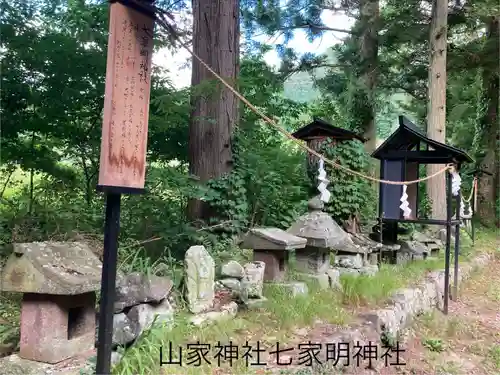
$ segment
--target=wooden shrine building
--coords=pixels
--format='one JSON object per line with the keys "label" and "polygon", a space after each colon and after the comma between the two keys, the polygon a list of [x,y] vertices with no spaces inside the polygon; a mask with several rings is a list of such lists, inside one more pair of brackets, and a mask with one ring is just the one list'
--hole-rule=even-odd
{"label": "wooden shrine building", "polygon": [[[454,164],[457,172],[460,168],[461,164],[473,162],[472,158],[463,151],[453,147],[428,138],[415,124],[403,116],[399,116],[399,128],[378,148],[372,153],[372,157],[380,160],[380,178],[384,180],[397,181],[413,181],[419,179],[419,166],[429,164]],[[418,217],[419,206],[418,183],[407,185],[406,189],[407,199],[411,213],[406,219],[400,206],[403,189],[403,185],[380,183],[379,196],[379,211],[380,241],[397,242],[398,223],[409,223],[441,225],[446,227],[446,263],[445,268],[446,278],[445,287],[447,296],[449,286],[448,282],[449,268],[451,226],[455,225],[455,289],[457,284],[458,264],[459,232],[460,217],[457,209],[456,219],[452,219],[452,177],[450,173],[446,173],[447,177],[447,217],[443,219],[432,218],[426,219]],[[460,205],[460,191],[456,197],[457,207]],[[449,300],[445,298],[445,304],[444,309],[446,314]]]}
{"label": "wooden shrine building", "polygon": [[[320,147],[324,141],[328,140],[332,146],[336,145],[342,142],[350,141],[356,139],[363,143],[367,142],[362,136],[352,131],[337,127],[321,119],[315,117],[311,123],[302,127],[292,134],[292,137],[305,141],[310,148],[317,152],[321,153]],[[316,181],[316,171],[318,167],[318,158],[308,152],[307,157],[308,174],[314,185]],[[315,185],[312,190],[317,190]]]}
{"label": "wooden shrine building", "polygon": [[364,143],[366,140],[361,136],[354,132],[338,127],[336,127],[325,121],[315,117],[312,122],[293,133],[293,137],[306,141],[308,146],[317,151],[318,144],[327,139],[330,139],[335,144],[339,142],[356,139]]}
{"label": "wooden shrine building", "polygon": [[[380,147],[373,152],[372,156],[380,161],[380,173],[381,179],[396,181],[407,181],[419,179],[419,166],[423,164],[445,164],[454,163],[459,170],[461,164],[472,162],[472,158],[463,151],[448,145],[430,139],[414,124],[404,116],[399,116],[399,127]],[[407,191],[409,206],[412,215],[407,219],[403,219],[403,213],[400,207],[403,185],[380,184],[379,203],[379,218],[387,222],[396,222],[400,221],[411,222],[421,222],[418,216],[419,202],[418,196],[419,184],[415,183],[407,186]],[[431,219],[427,219],[425,224],[440,224]]]}

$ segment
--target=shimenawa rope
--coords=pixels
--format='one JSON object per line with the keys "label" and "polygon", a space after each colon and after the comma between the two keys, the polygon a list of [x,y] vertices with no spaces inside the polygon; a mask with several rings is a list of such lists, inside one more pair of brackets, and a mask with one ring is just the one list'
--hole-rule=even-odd
{"label": "shimenawa rope", "polygon": [[175,30],[162,16],[167,16],[173,20],[173,17],[167,12],[155,6],[148,5],[134,0],[127,0],[146,9],[155,14],[156,21],[186,50],[197,60],[226,87],[255,113],[260,116],[263,120],[272,126],[301,148],[321,159],[326,163],[347,173],[375,182],[393,185],[409,185],[429,180],[449,170],[452,171],[454,168],[453,164],[448,164],[443,168],[429,176],[415,180],[405,181],[397,181],[385,180],[365,175],[359,172],[351,170],[327,158],[304,144],[301,140],[297,139],[254,106],[241,94],[228,83],[220,76],[202,59],[183,42]]}

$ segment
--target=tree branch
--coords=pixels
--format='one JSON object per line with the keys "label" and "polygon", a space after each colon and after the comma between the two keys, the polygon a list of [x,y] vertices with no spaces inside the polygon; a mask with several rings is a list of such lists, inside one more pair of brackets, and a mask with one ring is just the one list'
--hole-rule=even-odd
{"label": "tree branch", "polygon": [[344,68],[348,67],[346,65],[338,64],[312,64],[310,65],[300,65],[282,72],[282,79],[286,80],[287,79],[292,75],[296,73],[303,72],[308,72],[318,68],[322,68],[322,67],[334,69],[332,68]]}
{"label": "tree branch", "polygon": [[356,34],[353,31],[345,29],[334,28],[322,25],[318,25],[308,22],[304,23],[306,24],[294,26],[293,28],[307,28],[312,30],[310,31],[316,31],[314,30],[321,31],[330,31],[344,33],[352,35]]}

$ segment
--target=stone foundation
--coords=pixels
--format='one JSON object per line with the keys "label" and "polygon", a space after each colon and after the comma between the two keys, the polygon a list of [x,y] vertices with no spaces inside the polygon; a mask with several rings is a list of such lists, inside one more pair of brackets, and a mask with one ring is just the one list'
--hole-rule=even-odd
{"label": "stone foundation", "polygon": [[95,292],[90,292],[84,294],[69,296],[48,295],[27,293],[23,295],[21,318],[20,357],[31,360],[53,364],[94,348],[95,336]]}
{"label": "stone foundation", "polygon": [[288,271],[288,258],[289,250],[254,250],[253,255],[253,262],[257,261],[264,262],[265,264],[264,281],[269,282],[279,282],[284,280]]}

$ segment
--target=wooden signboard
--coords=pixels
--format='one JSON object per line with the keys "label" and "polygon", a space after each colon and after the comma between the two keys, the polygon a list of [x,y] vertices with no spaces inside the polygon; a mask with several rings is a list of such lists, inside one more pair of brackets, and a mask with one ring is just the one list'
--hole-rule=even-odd
{"label": "wooden signboard", "polygon": [[150,86],[154,20],[146,15],[116,2],[110,5],[110,19],[105,94],[98,190],[107,192],[124,193],[142,192],[144,188],[145,178]]}

